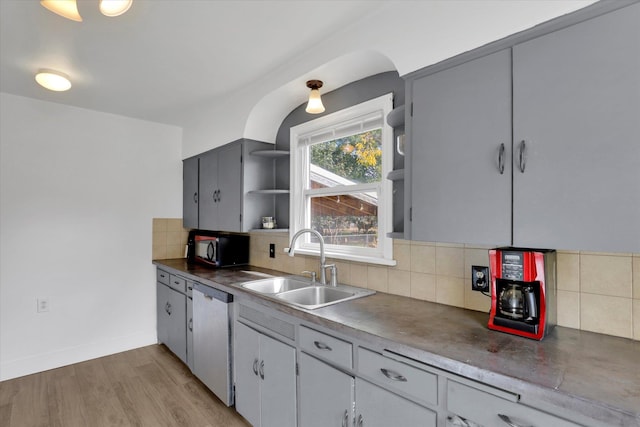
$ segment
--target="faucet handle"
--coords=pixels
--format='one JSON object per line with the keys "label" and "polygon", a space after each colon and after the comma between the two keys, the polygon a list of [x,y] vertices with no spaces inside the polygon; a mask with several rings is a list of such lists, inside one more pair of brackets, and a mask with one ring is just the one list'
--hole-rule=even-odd
{"label": "faucet handle", "polygon": [[305,270],[304,272],[303,270],[301,274],[305,275],[306,274],[310,275],[311,279],[311,282],[314,283],[317,281],[317,273],[314,271],[309,271]]}

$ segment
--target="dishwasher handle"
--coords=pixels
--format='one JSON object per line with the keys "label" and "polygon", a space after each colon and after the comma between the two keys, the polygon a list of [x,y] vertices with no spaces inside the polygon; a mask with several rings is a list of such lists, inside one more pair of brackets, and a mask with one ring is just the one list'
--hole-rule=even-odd
{"label": "dishwasher handle", "polygon": [[204,294],[207,299],[215,299],[224,303],[233,303],[233,294],[228,293],[218,289],[197,282],[194,283],[193,290],[196,290]]}

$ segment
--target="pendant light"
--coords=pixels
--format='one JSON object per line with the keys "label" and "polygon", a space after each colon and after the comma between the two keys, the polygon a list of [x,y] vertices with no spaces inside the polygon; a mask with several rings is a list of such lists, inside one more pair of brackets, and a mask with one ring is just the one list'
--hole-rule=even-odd
{"label": "pendant light", "polygon": [[313,114],[317,114],[321,113],[325,111],[325,107],[323,106],[319,90],[323,86],[323,82],[319,80],[310,80],[306,82],[306,86],[311,89],[307,106],[305,110],[308,113]]}
{"label": "pendant light", "polygon": [[71,83],[68,76],[65,74],[54,70],[46,69],[40,69],[36,75],[35,79],[39,84],[47,89],[58,92],[67,90],[71,88]]}
{"label": "pendant light", "polygon": [[99,7],[102,14],[109,17],[113,17],[121,15],[128,11],[132,4],[132,0],[100,0]]}

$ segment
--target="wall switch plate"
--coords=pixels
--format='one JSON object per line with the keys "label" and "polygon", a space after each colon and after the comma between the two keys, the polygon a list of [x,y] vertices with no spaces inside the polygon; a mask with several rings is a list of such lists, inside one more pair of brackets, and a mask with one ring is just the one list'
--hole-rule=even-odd
{"label": "wall switch plate", "polygon": [[471,266],[472,290],[475,291],[489,292],[490,289],[489,284],[489,268],[484,266]]}
{"label": "wall switch plate", "polygon": [[269,245],[269,257],[271,258],[275,258],[275,244],[271,243]]}
{"label": "wall switch plate", "polygon": [[49,302],[48,298],[38,298],[37,301],[37,312],[40,313],[49,312]]}

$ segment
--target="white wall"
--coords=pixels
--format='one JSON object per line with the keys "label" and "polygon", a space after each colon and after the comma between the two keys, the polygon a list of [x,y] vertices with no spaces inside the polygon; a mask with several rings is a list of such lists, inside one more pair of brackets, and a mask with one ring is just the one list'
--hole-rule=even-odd
{"label": "white wall", "polygon": [[[181,128],[158,124],[0,93],[0,290],[0,381],[149,344],[156,342],[155,291],[155,272],[151,263],[152,217],[181,217]],[[36,308],[37,297],[49,297],[50,312],[37,314]]]}

